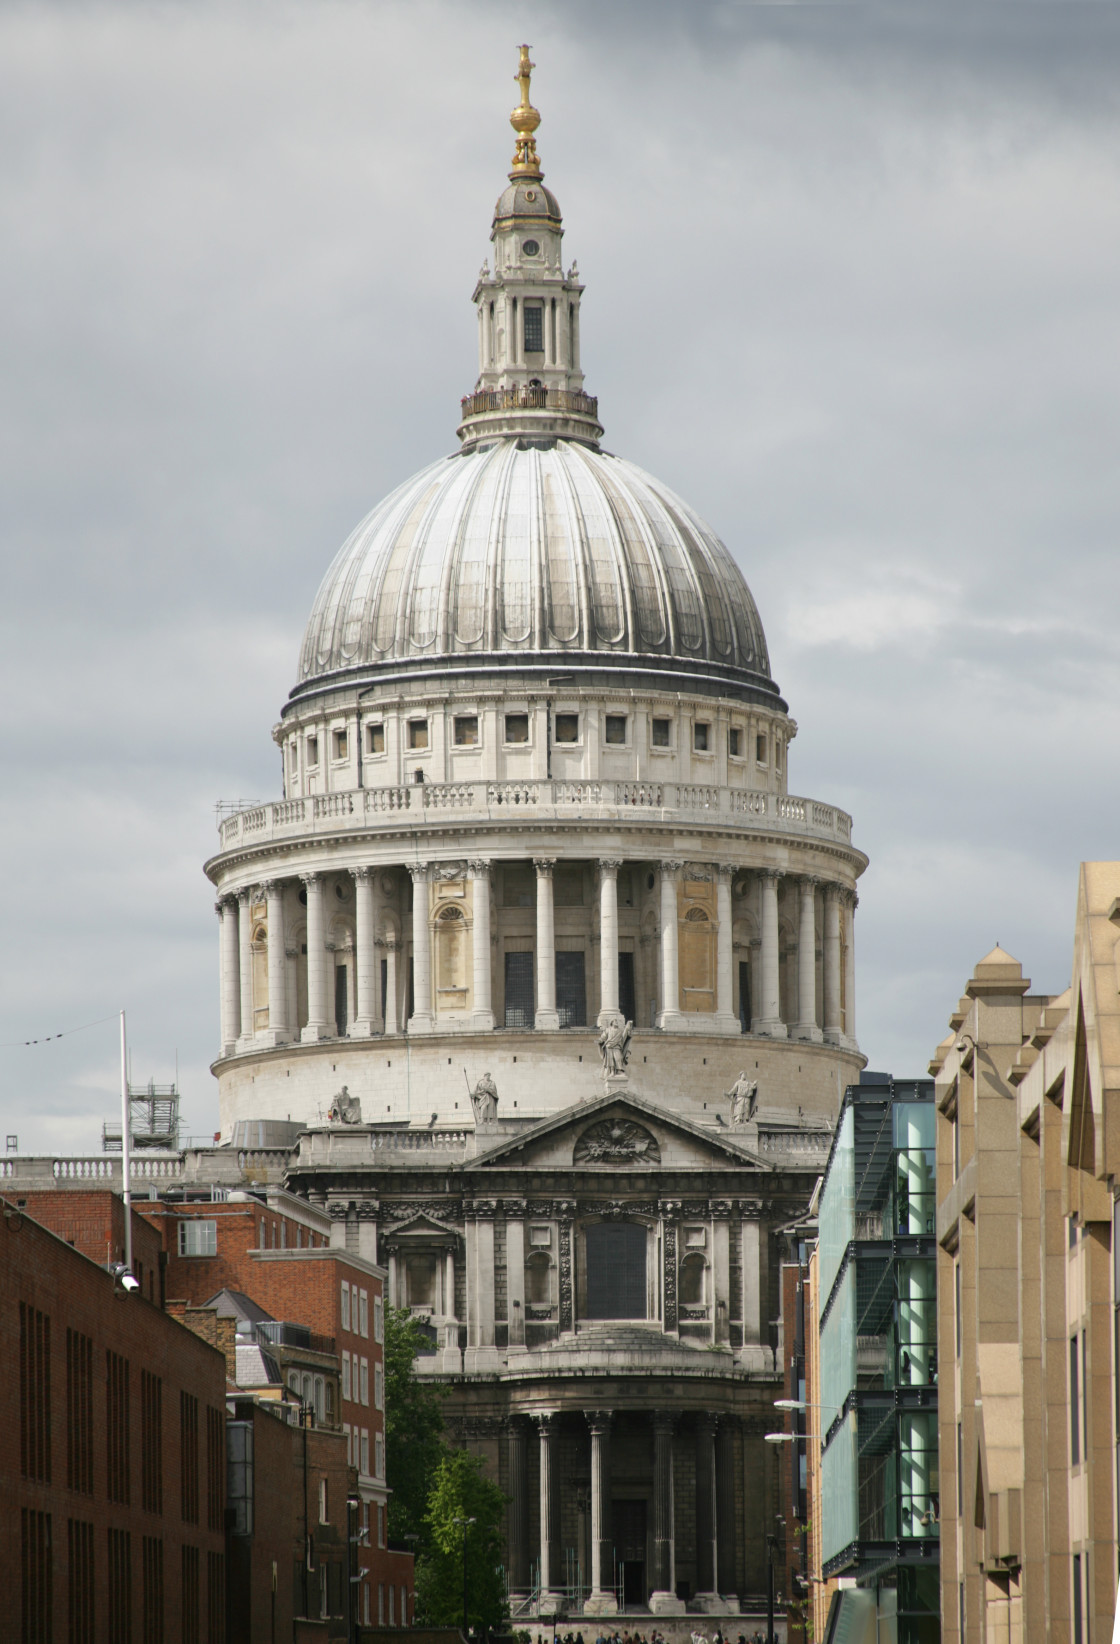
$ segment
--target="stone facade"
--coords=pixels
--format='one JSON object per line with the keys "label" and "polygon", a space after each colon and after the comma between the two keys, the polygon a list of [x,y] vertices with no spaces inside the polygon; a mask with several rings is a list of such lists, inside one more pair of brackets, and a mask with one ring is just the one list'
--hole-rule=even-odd
{"label": "stone facade", "polygon": [[1115,1276],[1120,1130],[1118,1099],[1120,863],[1084,863],[1080,870],[1071,988],[1057,996],[1033,994],[1018,962],[998,947],[976,965],[933,1060],[938,1111],[941,1523],[943,1636],[949,1640],[978,1637],[1089,1639],[1110,1636],[1114,1620],[1117,1529],[1115,1334],[1119,1297]]}

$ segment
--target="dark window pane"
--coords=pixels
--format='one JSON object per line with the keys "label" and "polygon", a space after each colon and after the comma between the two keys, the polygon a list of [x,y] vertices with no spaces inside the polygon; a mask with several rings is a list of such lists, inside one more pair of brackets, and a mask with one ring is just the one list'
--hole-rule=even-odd
{"label": "dark window pane", "polygon": [[592,1319],[634,1319],[646,1317],[646,1231],[641,1225],[624,1223],[599,1223],[588,1228],[586,1238],[587,1262],[587,1316]]}
{"label": "dark window pane", "polygon": [[527,305],[523,308],[524,320],[524,346],[526,352],[543,352],[543,308],[539,305]]}
{"label": "dark window pane", "polygon": [[579,739],[579,715],[574,713],[557,713],[555,717],[555,739],[557,743],[577,743]]}
{"label": "dark window pane", "polygon": [[505,865],[502,872],[503,890],[503,906],[509,908],[529,908],[535,906],[536,894],[534,869],[529,863],[515,863]]}
{"label": "dark window pane", "polygon": [[749,1033],[751,1026],[751,1006],[749,961],[739,961],[738,971],[739,981],[739,1018],[742,1033]]}
{"label": "dark window pane", "polygon": [[613,745],[624,745],[626,741],[626,715],[607,715],[605,719],[605,743]]}
{"label": "dark window pane", "polygon": [[454,741],[457,746],[473,746],[478,744],[478,721],[477,716],[457,716],[454,722]]}
{"label": "dark window pane", "polygon": [[624,1018],[633,1023],[636,1019],[636,1003],[634,957],[633,952],[619,952],[618,959],[619,972],[618,983],[619,1008]]}
{"label": "dark window pane", "polygon": [[709,726],[705,723],[697,723],[694,727],[694,748],[699,751],[707,751],[709,744]]}
{"label": "dark window pane", "polygon": [[341,1037],[346,1035],[348,1026],[347,999],[347,966],[337,966],[335,972],[335,1012],[337,1035]]}
{"label": "dark window pane", "polygon": [[556,969],[556,997],[560,1028],[583,1027],[586,1023],[585,954],[581,952],[557,952],[555,957]]}
{"label": "dark window pane", "polygon": [[670,743],[670,721],[666,718],[653,718],[651,726],[651,745],[657,747],[668,747]]}
{"label": "dark window pane", "polygon": [[505,960],[505,1009],[504,1022],[506,1027],[532,1028],[534,1018],[534,956],[532,952],[506,953]]}
{"label": "dark window pane", "polygon": [[507,714],[505,718],[505,738],[507,743],[515,743],[520,744],[527,743],[529,739],[529,722],[527,714]]}

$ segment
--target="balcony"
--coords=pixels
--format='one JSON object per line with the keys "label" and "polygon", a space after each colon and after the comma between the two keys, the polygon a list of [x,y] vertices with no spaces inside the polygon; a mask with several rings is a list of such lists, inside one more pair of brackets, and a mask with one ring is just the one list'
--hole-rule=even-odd
{"label": "balcony", "polygon": [[618,825],[629,820],[662,823],[673,828],[733,827],[743,833],[851,846],[851,817],[837,807],[806,798],[765,791],[669,782],[528,780],[508,781],[429,782],[351,790],[260,804],[219,816],[221,851],[244,849],[300,838],[342,836],[400,822],[412,829],[426,825],[434,831],[449,825],[458,830],[471,822],[539,820],[584,824],[597,821]]}

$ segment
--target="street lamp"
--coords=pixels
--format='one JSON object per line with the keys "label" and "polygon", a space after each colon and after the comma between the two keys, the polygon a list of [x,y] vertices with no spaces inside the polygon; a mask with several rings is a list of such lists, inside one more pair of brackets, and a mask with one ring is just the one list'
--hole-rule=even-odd
{"label": "street lamp", "polygon": [[452,1523],[462,1527],[463,1600],[463,1625],[462,1629],[464,1640],[468,1639],[468,1586],[467,1563],[467,1530],[477,1521],[475,1517],[464,1517],[458,1516],[453,1518]]}

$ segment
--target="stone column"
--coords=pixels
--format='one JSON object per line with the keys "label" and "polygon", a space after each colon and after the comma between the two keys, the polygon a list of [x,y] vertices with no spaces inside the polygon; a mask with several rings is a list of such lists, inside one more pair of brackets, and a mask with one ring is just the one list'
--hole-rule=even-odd
{"label": "stone column", "polygon": [[732,880],[735,870],[734,865],[720,864],[717,871],[717,913],[718,925],[717,948],[717,986],[716,1001],[717,1029],[722,1033],[739,1035],[740,1025],[734,1008]]}
{"label": "stone column", "polygon": [[263,887],[267,905],[268,1018],[267,1043],[277,1045],[286,1042],[289,1037],[287,1019],[287,998],[286,953],[282,881],[268,881]]}
{"label": "stone column", "polygon": [[621,863],[619,859],[605,858],[598,861],[600,884],[600,1009],[598,1020],[600,1026],[616,1017],[619,1010],[619,990],[617,876]]}
{"label": "stone column", "polygon": [[398,948],[396,937],[390,933],[379,946],[384,946],[386,965],[386,978],[384,1031],[386,1036],[399,1034],[397,958]]}
{"label": "stone column", "polygon": [[730,1200],[719,1200],[711,1202],[712,1256],[712,1322],[713,1342],[726,1346],[729,1340],[730,1308],[730,1219],[732,1207]]}
{"label": "stone column", "polygon": [[560,1535],[560,1510],[558,1438],[558,1418],[555,1412],[545,1412],[536,1417],[539,1435],[540,1525],[540,1613],[555,1613],[562,1603],[562,1565]]}
{"label": "stone column", "polygon": [[737,1609],[737,1582],[735,1566],[736,1535],[735,1530],[735,1448],[734,1418],[721,1415],[717,1432],[715,1452],[716,1494],[716,1533],[717,1555],[716,1587],[726,1607],[730,1600],[732,1609]]}
{"label": "stone column", "polygon": [[509,1541],[509,1585],[511,1593],[527,1593],[530,1588],[528,1545],[529,1502],[528,1497],[527,1438],[524,1420],[514,1415],[508,1423],[508,1453],[510,1500],[508,1512]]}
{"label": "stone column", "polygon": [[824,1035],[817,1023],[816,1002],[816,889],[819,882],[815,876],[807,875],[800,880],[800,910],[798,944],[798,1021],[793,1035],[801,1041],[820,1043]]}
{"label": "stone column", "polygon": [[251,1044],[254,1030],[253,997],[251,903],[252,891],[247,888],[238,892],[238,946],[240,1009],[240,1022],[239,1045],[243,1050]]}
{"label": "stone column", "polygon": [[369,1037],[380,1027],[379,992],[379,967],[377,963],[375,941],[375,870],[369,867],[359,867],[353,870],[356,895],[356,910],[354,963],[356,971],[356,999],[355,1014],[350,1029],[351,1037]]}
{"label": "stone column", "polygon": [[849,1048],[858,1049],[858,1042],[856,1037],[854,919],[858,898],[854,891],[845,891],[842,895],[846,941],[844,947],[843,1041]]}
{"label": "stone column", "polygon": [[773,869],[761,869],[758,874],[761,903],[760,915],[761,937],[761,1016],[752,1029],[758,1034],[783,1039],[787,1037],[787,1029],[781,1018],[780,1003],[778,903],[778,872]]}
{"label": "stone column", "polygon": [[661,948],[661,1011],[658,1025],[662,1030],[671,1031],[681,1025],[682,1019],[679,1002],[678,877],[682,865],[681,861],[665,860],[660,863],[661,888],[660,903]]}
{"label": "stone column", "polygon": [[495,1347],[495,1273],[494,1200],[477,1200],[470,1206],[465,1222],[467,1241],[467,1284],[468,1324],[467,1347],[464,1357],[464,1373],[492,1372],[502,1368],[502,1358]]}
{"label": "stone column", "polygon": [[555,929],[553,883],[554,858],[533,859],[536,872],[536,955],[537,1005],[533,1026],[539,1030],[557,1030],[560,1024],[556,1003]]}
{"label": "stone column", "polygon": [[444,1255],[443,1287],[444,1291],[444,1323],[441,1342],[440,1369],[457,1375],[462,1372],[462,1356],[459,1344],[459,1321],[456,1308],[455,1273],[455,1251],[450,1247]]}
{"label": "stone column", "polygon": [[409,1034],[425,1034],[434,1031],[434,1023],[431,1001],[430,908],[430,866],[426,863],[408,865],[413,884],[413,913],[412,922],[414,1011],[407,1024]]}
{"label": "stone column", "polygon": [[322,874],[309,873],[302,876],[306,892],[307,930],[307,982],[308,1020],[300,1035],[304,1042],[320,1040],[329,1036],[328,1022],[333,1021],[333,998],[327,1005],[326,990],[328,973],[325,940],[325,919]]}
{"label": "stone column", "polygon": [[761,1274],[761,1250],[760,1225],[757,1219],[744,1219],[741,1224],[741,1259],[743,1310],[743,1344],[740,1361],[747,1371],[763,1372],[771,1369],[769,1348],[762,1341]]}
{"label": "stone column", "polygon": [[471,1024],[475,1030],[490,1031],[496,1026],[492,1006],[492,979],[490,905],[490,862],[485,860],[472,860],[469,865],[472,887],[472,966],[473,998]]}
{"label": "stone column", "polygon": [[696,1552],[697,1590],[693,1601],[699,1610],[711,1612],[718,1608],[716,1527],[715,1440],[716,1419],[712,1414],[704,1413],[696,1418],[695,1486]]}
{"label": "stone column", "polygon": [[591,1615],[616,1614],[618,1607],[614,1589],[613,1540],[611,1521],[610,1412],[586,1412],[591,1438],[591,1593],[584,1606],[584,1613]]}
{"label": "stone column", "polygon": [[842,1035],[840,974],[841,958],[839,886],[833,883],[825,885],[824,901],[824,1041],[838,1045]]}
{"label": "stone column", "polygon": [[221,1055],[234,1054],[240,1030],[240,992],[238,926],[238,905],[235,898],[223,896],[215,905],[220,921],[220,947]]}
{"label": "stone column", "polygon": [[508,1344],[511,1349],[525,1347],[525,1238],[524,1205],[514,1201],[506,1201],[506,1275],[508,1330]]}
{"label": "stone column", "polygon": [[649,1602],[651,1614],[682,1614],[685,1609],[684,1603],[676,1597],[675,1566],[673,1440],[675,1417],[670,1412],[654,1411],[652,1419],[654,1444],[652,1537],[653,1543],[652,1587]]}

